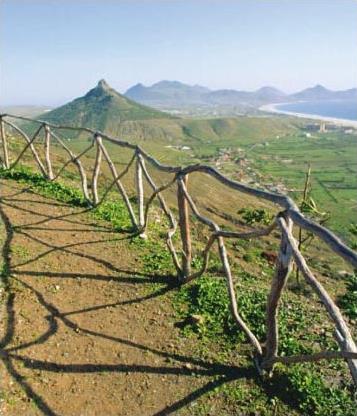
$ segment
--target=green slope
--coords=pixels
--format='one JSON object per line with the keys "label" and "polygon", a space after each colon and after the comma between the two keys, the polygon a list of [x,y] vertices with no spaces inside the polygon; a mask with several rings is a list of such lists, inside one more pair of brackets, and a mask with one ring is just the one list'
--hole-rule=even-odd
{"label": "green slope", "polygon": [[[215,146],[229,145],[238,141],[243,142],[254,140],[260,140],[290,131],[292,127],[290,120],[274,118],[255,118],[245,117],[202,119],[182,119],[135,102],[119,93],[109,86],[105,81],[101,80],[96,87],[91,90],[85,95],[49,112],[42,114],[38,119],[60,125],[88,127],[119,137],[132,141],[153,141],[164,144],[184,144],[193,147],[200,147],[199,153],[210,154],[215,150]],[[73,138],[77,136],[72,133],[67,133],[68,137]],[[205,147],[212,148],[204,152]]]}
{"label": "green slope", "polygon": [[96,87],[89,91],[85,96],[77,98],[71,102],[40,116],[38,118],[55,124],[77,126],[90,127],[101,131],[110,132],[114,130],[123,122],[133,120],[164,119],[169,119],[173,117],[165,113],[137,103],[127,98],[120,94],[112,88],[102,79]]}

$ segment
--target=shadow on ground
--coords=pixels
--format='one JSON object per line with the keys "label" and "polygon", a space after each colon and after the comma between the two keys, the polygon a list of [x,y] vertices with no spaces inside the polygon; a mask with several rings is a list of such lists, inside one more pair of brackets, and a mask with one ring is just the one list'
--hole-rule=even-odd
{"label": "shadow on ground", "polygon": [[[250,366],[235,367],[195,358],[189,347],[173,351],[165,347],[178,337],[173,325],[161,331],[158,327],[168,320],[167,315],[157,317],[158,308],[165,303],[165,296],[177,287],[172,276],[148,275],[120,265],[131,263],[119,251],[127,243],[128,235],[115,233],[108,227],[91,222],[85,212],[12,186],[2,192],[0,203],[0,217],[5,230],[2,248],[3,267],[2,278],[7,294],[3,308],[3,323],[1,344],[1,358],[8,373],[25,394],[24,399],[8,409],[10,414],[29,411],[47,415],[78,414],[70,398],[55,396],[54,389],[67,392],[68,384],[61,385],[62,381],[76,385],[76,378],[87,375],[109,375],[108,382],[104,376],[100,382],[105,385],[101,398],[113,402],[108,408],[101,407],[93,408],[87,402],[87,414],[117,414],[137,414],[139,408],[144,415],[167,415],[182,410],[205,394],[226,383],[241,379],[258,379],[254,368]],[[144,396],[145,403],[131,404],[135,397],[135,384],[128,390],[120,375],[143,384],[149,377],[157,376]],[[75,345],[78,351],[64,356],[57,352],[54,340],[63,340],[63,354],[68,345]],[[23,257],[14,255],[14,246],[19,246],[19,241],[29,247],[30,255]],[[59,299],[53,291],[52,281],[64,287],[74,285]],[[44,386],[35,378],[45,373],[52,383],[51,388]],[[108,355],[118,349],[128,353],[126,361],[119,355]],[[71,233],[89,235],[80,241],[73,241]],[[159,289],[149,292],[145,290],[151,283],[160,283]],[[107,291],[105,284],[113,286],[113,293],[101,297],[101,291]],[[67,266],[62,271],[52,270],[52,266],[58,266],[58,260]],[[121,393],[113,398],[112,392],[117,381]],[[78,291],[77,301],[70,303],[74,290]],[[128,329],[122,327],[132,321],[134,315],[139,316]],[[107,319],[105,313],[115,310],[114,318]],[[86,390],[88,381],[83,381],[80,389]],[[107,254],[114,246],[119,253]],[[144,315],[136,307],[147,307]],[[116,300],[122,293],[126,299]],[[154,339],[156,331],[162,339]],[[35,409],[25,402],[35,403]],[[77,398],[84,394],[77,390]],[[36,319],[42,323],[37,328]],[[95,346],[88,353],[89,345]],[[274,395],[266,388],[267,395]],[[100,302],[108,298],[109,302]]]}

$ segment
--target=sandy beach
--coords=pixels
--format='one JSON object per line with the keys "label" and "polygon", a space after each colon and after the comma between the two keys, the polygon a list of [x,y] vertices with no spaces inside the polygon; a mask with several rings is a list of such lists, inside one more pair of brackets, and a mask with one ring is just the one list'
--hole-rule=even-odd
{"label": "sandy beach", "polygon": [[343,126],[357,128],[357,121],[352,120],[335,118],[309,114],[299,113],[287,111],[282,110],[277,108],[277,106],[291,103],[273,103],[271,104],[267,104],[260,107],[259,110],[271,113],[288,115],[312,120],[325,121],[339,126]]}

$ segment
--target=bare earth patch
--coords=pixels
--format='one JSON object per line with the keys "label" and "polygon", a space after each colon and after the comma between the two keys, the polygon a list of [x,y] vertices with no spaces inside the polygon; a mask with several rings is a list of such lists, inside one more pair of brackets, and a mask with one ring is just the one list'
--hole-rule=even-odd
{"label": "bare earth patch", "polygon": [[163,277],[140,275],[140,264],[129,244],[127,235],[115,232],[106,225],[94,220],[88,212],[26,191],[26,187],[4,179],[0,184],[1,208],[0,231],[2,246],[4,285],[1,304],[1,389],[1,415],[164,415],[174,413],[190,413],[195,399],[216,386],[216,378],[233,379],[237,370],[197,359],[193,355],[194,348],[187,339],[180,339],[178,329],[174,327],[174,314],[170,299],[170,277],[166,279],[168,285],[156,291],[152,291],[152,284]]}

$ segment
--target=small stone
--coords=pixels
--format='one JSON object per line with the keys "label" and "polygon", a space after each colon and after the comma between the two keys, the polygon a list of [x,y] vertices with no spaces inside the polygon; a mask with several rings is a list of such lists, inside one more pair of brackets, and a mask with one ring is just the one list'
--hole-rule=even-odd
{"label": "small stone", "polygon": [[345,270],[341,270],[339,271],[338,272],[338,276],[342,278],[345,278],[349,276],[351,274],[347,271]]}
{"label": "small stone", "polygon": [[204,317],[200,315],[196,314],[192,314],[189,318],[189,319],[192,324],[196,324],[199,325],[204,323]]}

